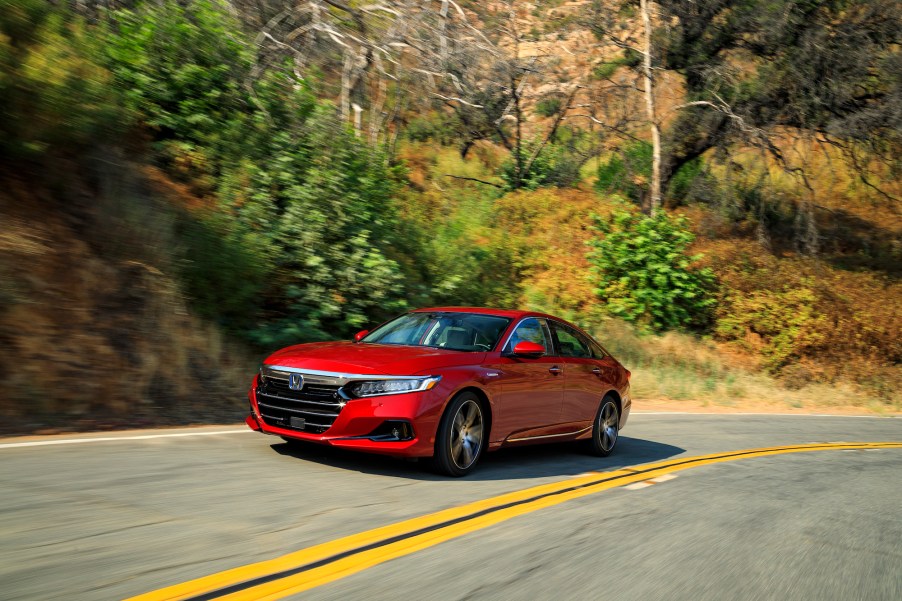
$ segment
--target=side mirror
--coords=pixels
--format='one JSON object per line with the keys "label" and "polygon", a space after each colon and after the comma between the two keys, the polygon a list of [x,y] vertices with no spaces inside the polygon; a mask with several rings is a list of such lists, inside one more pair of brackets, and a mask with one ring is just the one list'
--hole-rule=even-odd
{"label": "side mirror", "polygon": [[537,343],[529,341],[520,341],[514,346],[512,354],[517,357],[532,358],[538,358],[542,356],[546,353],[546,348]]}
{"label": "side mirror", "polygon": [[360,331],[354,335],[354,342],[356,343],[363,339],[369,332],[369,330],[362,330]]}

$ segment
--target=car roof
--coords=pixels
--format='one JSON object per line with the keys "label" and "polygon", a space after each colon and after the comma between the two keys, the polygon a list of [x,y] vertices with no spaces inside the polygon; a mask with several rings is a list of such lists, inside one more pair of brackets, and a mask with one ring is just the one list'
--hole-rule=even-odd
{"label": "car roof", "polygon": [[597,340],[580,327],[564,319],[545,313],[522,310],[501,309],[482,307],[445,306],[447,307],[434,307],[415,309],[410,312],[425,312],[472,313],[511,318],[515,320],[525,317],[538,317],[552,319],[567,325],[576,329],[584,334],[597,344]]}
{"label": "car roof", "polygon": [[560,321],[565,320],[543,313],[531,311],[478,307],[447,306],[449,307],[436,307],[416,309],[412,312],[438,312],[461,313],[473,313],[518,319],[522,317],[530,316],[551,318]]}

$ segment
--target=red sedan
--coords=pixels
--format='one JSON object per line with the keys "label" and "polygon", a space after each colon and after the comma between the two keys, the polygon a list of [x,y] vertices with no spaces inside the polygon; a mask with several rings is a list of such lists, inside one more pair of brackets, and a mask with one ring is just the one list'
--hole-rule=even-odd
{"label": "red sedan", "polygon": [[578,440],[591,452],[605,457],[611,453],[630,412],[629,372],[584,331],[554,316],[534,312],[476,308],[445,307],[415,310],[369,331],[358,332],[354,342],[305,343],[279,350],[265,360],[249,391],[250,413],[245,423],[253,429],[291,441],[303,441],[406,457],[432,457],[438,470],[456,477],[470,472],[485,451],[521,444]]}

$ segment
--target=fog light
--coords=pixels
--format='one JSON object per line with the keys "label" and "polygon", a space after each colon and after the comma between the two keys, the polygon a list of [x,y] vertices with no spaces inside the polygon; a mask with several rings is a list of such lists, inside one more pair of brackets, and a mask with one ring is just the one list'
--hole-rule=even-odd
{"label": "fog light", "polygon": [[414,438],[414,433],[411,425],[409,422],[398,420],[390,420],[383,423],[369,434],[365,437],[372,440],[386,442],[406,441]]}

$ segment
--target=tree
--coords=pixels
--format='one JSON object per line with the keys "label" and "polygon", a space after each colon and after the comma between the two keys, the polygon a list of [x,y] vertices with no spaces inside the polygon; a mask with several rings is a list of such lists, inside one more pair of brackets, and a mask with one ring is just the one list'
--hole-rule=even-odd
{"label": "tree", "polygon": [[893,0],[840,0],[759,2],[754,0],[701,0],[694,2],[662,0],[660,4],[664,24],[661,41],[664,66],[685,75],[688,102],[666,134],[661,178],[664,187],[679,167],[715,147],[723,148],[738,140],[758,145],[782,163],[785,158],[770,136],[779,128],[803,132],[844,150],[866,183],[870,183],[859,153],[865,151],[889,163],[896,162],[902,142],[902,59],[898,45],[902,39],[902,5]]}
{"label": "tree", "polygon": [[661,150],[660,127],[657,118],[654,85],[654,73],[652,67],[653,48],[652,43],[652,30],[651,15],[648,0],[640,0],[640,8],[643,24],[643,45],[642,49],[643,61],[643,75],[647,116],[650,126],[652,142],[652,173],[649,204],[649,211],[653,216],[661,201],[661,192],[662,188],[661,175]]}

